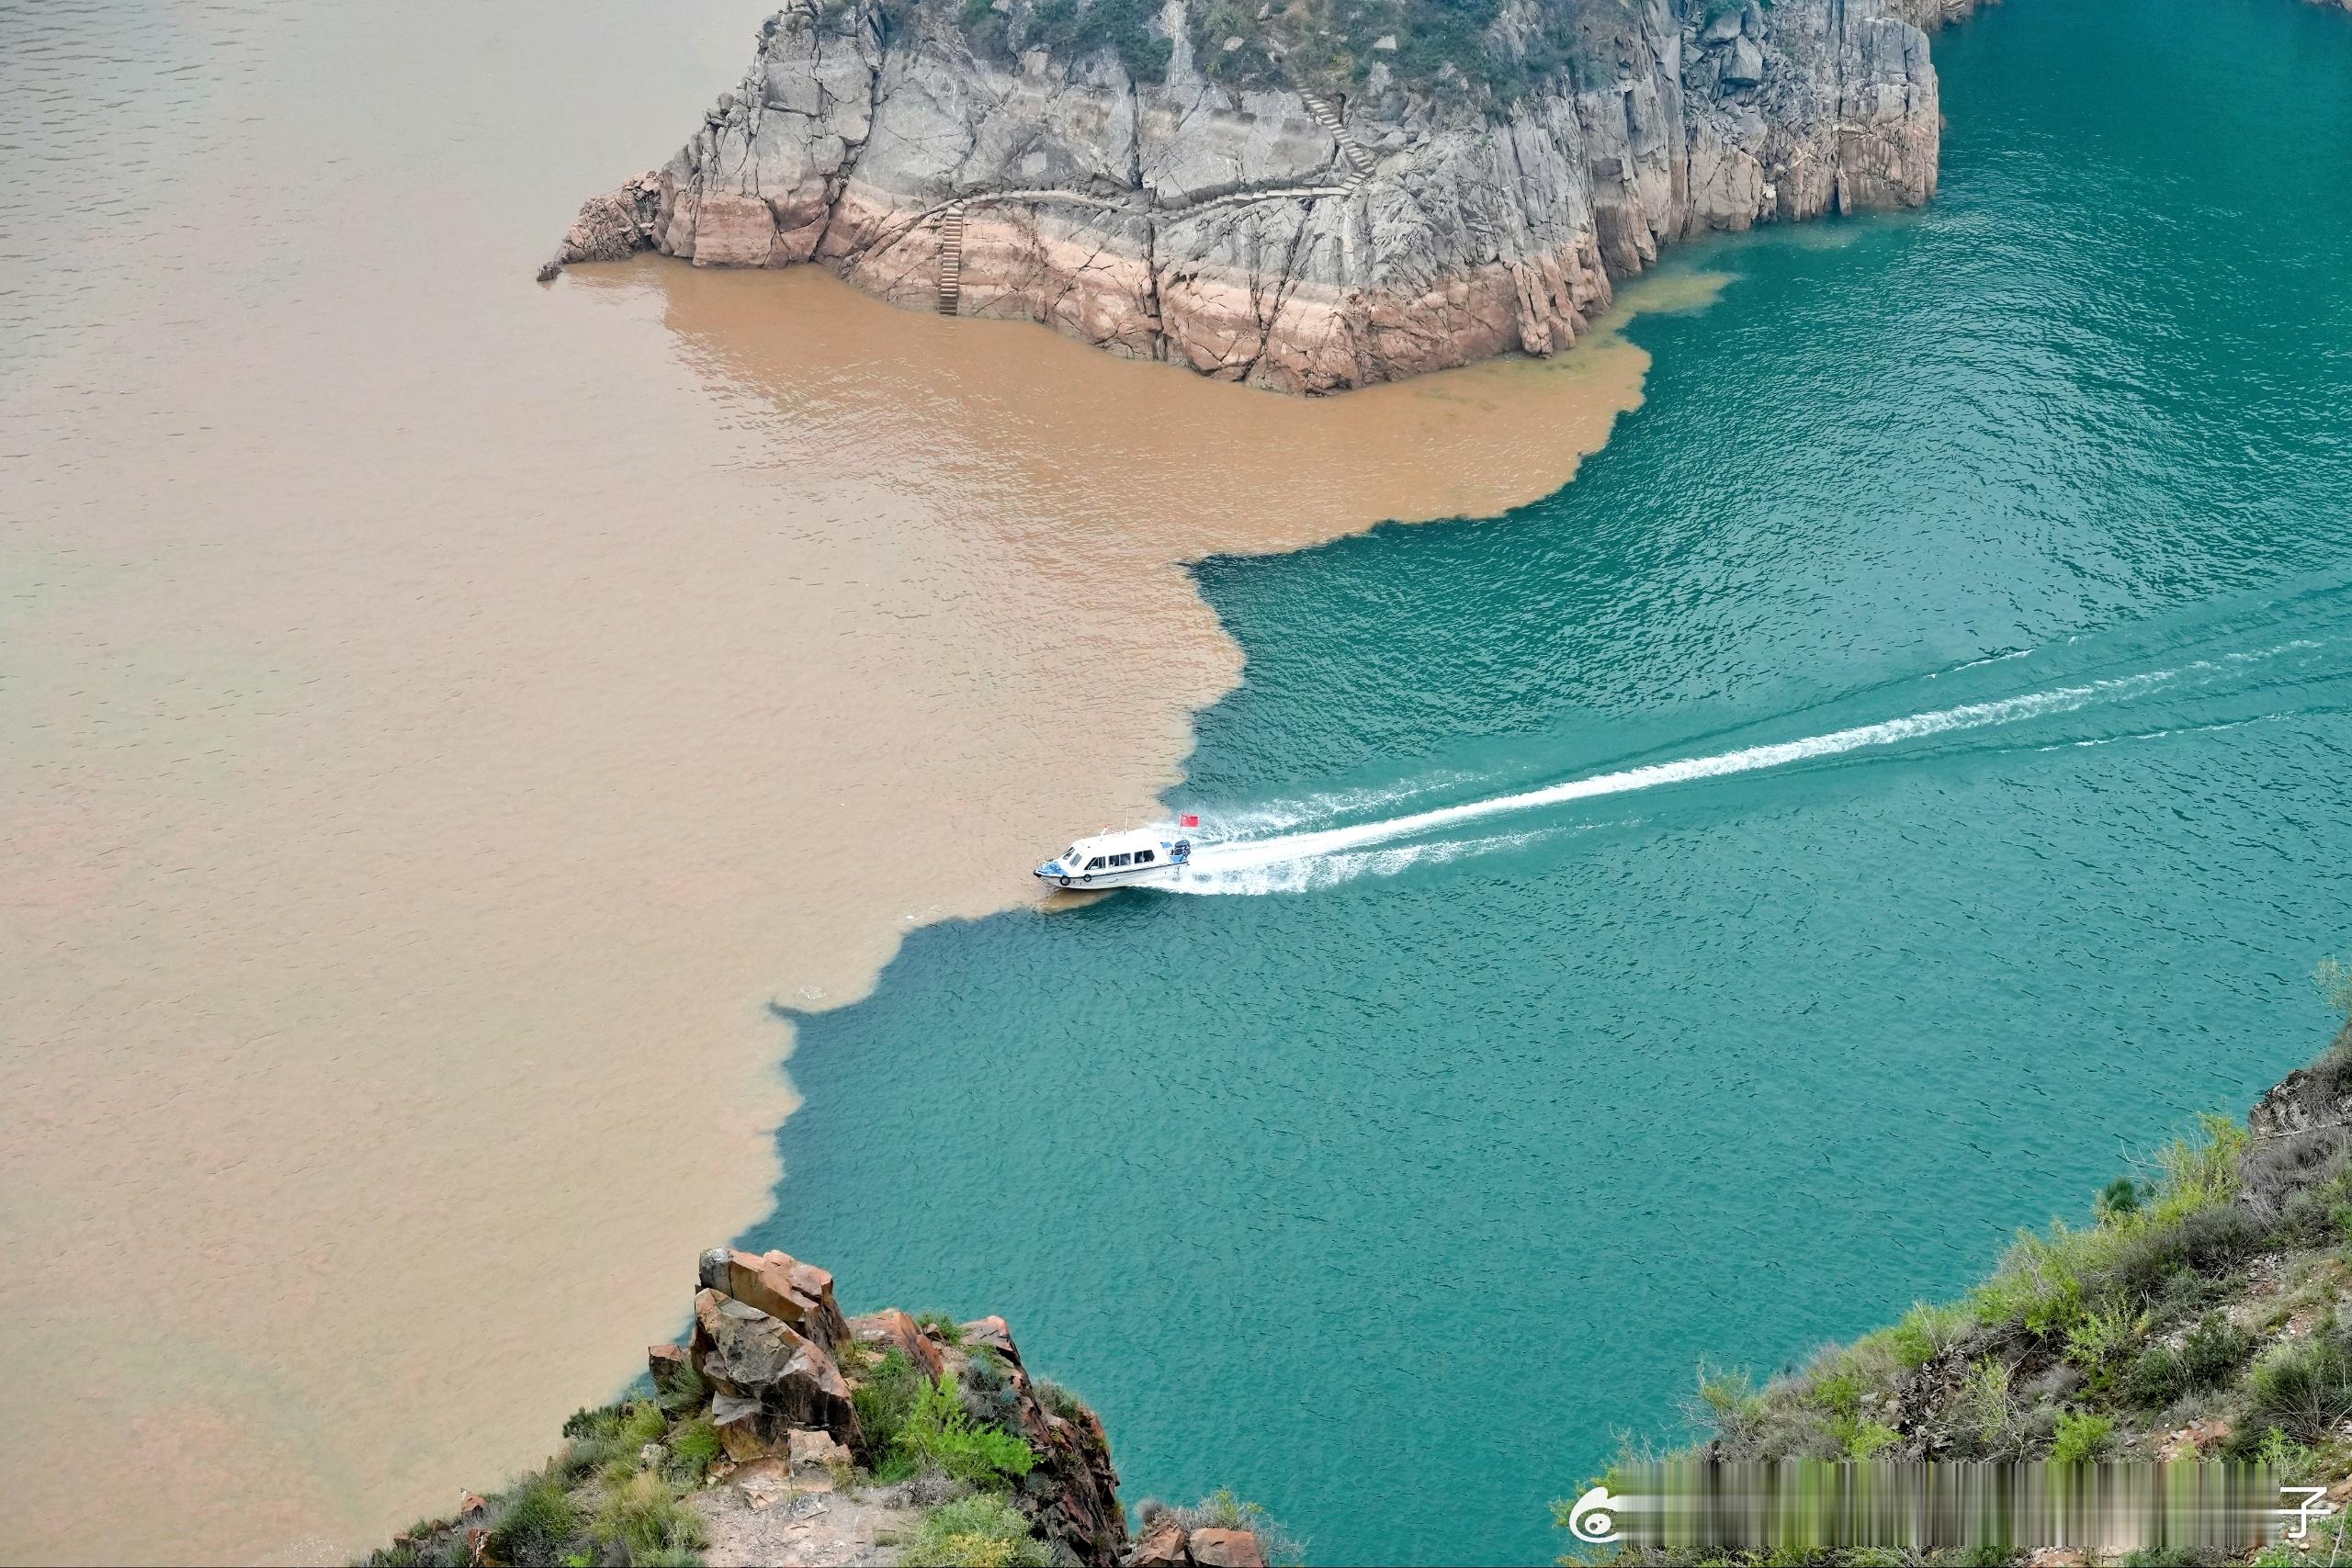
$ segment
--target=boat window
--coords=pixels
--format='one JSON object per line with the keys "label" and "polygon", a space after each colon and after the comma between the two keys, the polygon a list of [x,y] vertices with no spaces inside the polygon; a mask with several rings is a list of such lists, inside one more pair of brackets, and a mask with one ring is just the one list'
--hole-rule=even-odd
{"label": "boat window", "polygon": [[1073,864],[1077,863],[1079,856],[1075,844],[1064,851],[1058,858],[1066,863]]}
{"label": "boat window", "polygon": [[1110,865],[1114,868],[1129,865],[1133,857],[1129,854],[1122,853],[1110,856]]}
{"label": "boat window", "polygon": [[1097,856],[1088,861],[1085,869],[1091,871],[1101,869],[1104,864],[1104,857]]}
{"label": "boat window", "polygon": [[1135,863],[1140,865],[1153,863],[1155,859],[1155,851],[1145,850],[1136,852],[1134,858]]}

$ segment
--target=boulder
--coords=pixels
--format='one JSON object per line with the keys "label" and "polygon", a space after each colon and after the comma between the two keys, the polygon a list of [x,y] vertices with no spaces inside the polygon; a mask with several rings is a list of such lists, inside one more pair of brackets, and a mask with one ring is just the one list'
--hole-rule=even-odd
{"label": "boulder", "polygon": [[739,1464],[769,1455],[773,1448],[772,1426],[758,1400],[722,1392],[714,1392],[710,1406],[710,1418],[727,1458]]}
{"label": "boulder", "polygon": [[1764,73],[1764,62],[1761,49],[1754,39],[1742,35],[1736,39],[1721,65],[1720,79],[1724,85],[1732,86],[1752,86],[1761,82]]}
{"label": "boulder", "polygon": [[759,1256],[728,1248],[715,1248],[702,1255],[701,1283],[781,1320],[830,1351],[848,1335],[847,1325],[835,1299],[832,1277],[829,1271],[799,1261],[778,1250]]}
{"label": "boulder", "polygon": [[935,1380],[946,1371],[940,1346],[926,1335],[909,1314],[895,1308],[851,1320],[846,1332],[860,1343],[886,1352],[892,1348],[900,1350],[925,1376]]}
{"label": "boulder", "polygon": [[571,262],[619,260],[654,245],[654,225],[660,204],[659,174],[650,171],[611,192],[593,198],[584,204],[553,259],[542,272],[542,282]]}
{"label": "boulder", "polygon": [[1178,1519],[1163,1515],[1151,1524],[1142,1538],[1121,1561],[1121,1568],[1189,1568],[1191,1560],[1187,1552],[1187,1532]]}
{"label": "boulder", "polygon": [[647,1365],[650,1377],[657,1392],[667,1391],[692,1364],[687,1347],[664,1343],[649,1346],[647,1353]]}
{"label": "boulder", "polygon": [[1208,1528],[1192,1530],[1188,1544],[1193,1561],[1203,1568],[1267,1568],[1267,1561],[1258,1537],[1251,1530]]}
{"label": "boulder", "polygon": [[991,1315],[960,1325],[959,1331],[967,1348],[986,1348],[994,1350],[1014,1367],[1021,1367],[1023,1363],[1006,1321],[1000,1316]]}
{"label": "boulder", "polygon": [[736,1428],[728,1451],[772,1451],[792,1427],[820,1427],[853,1447],[860,1438],[850,1389],[828,1350],[782,1320],[716,1290],[705,1288],[695,1298],[694,1364],[714,1393],[712,1420],[726,1439],[730,1424]]}
{"label": "boulder", "polygon": [[787,1450],[789,1462],[793,1468],[828,1469],[851,1462],[852,1455],[849,1450],[822,1429],[797,1428],[789,1431]]}
{"label": "boulder", "polygon": [[1700,34],[1701,42],[1710,45],[1727,43],[1742,32],[1742,17],[1739,10],[1735,8],[1720,13],[1708,22]]}

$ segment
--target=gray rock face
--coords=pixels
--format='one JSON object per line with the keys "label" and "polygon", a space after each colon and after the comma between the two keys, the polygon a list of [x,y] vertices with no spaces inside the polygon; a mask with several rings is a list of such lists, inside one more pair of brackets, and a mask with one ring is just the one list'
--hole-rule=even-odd
{"label": "gray rock face", "polygon": [[1760,222],[1923,203],[1934,191],[1940,123],[1935,73],[1917,20],[1939,20],[1962,0],[1794,0],[1687,20],[1664,0],[1611,7],[1616,79],[1606,86],[1529,91],[1498,118],[1454,97],[1393,86],[1385,65],[1347,102],[1212,85],[1193,67],[1182,0],[1170,0],[1160,26],[1176,46],[1167,82],[1136,82],[1108,51],[1072,62],[1033,51],[1010,65],[975,55],[953,25],[920,8],[893,27],[868,0],[844,7],[798,0],[764,24],[754,66],[668,164],[584,207],[557,261],[606,259],[647,247],[705,265],[826,265],[866,290],[909,306],[1038,321],[1121,355],[1173,360],[1213,377],[1311,393],[1393,379],[1507,352],[1566,350],[1611,299],[1612,281],[1642,271],[1674,240]]}
{"label": "gray rock face", "polygon": [[744,1459],[779,1450],[794,1428],[823,1429],[842,1443],[854,1447],[860,1437],[850,1388],[829,1352],[779,1319],[714,1289],[704,1288],[695,1300],[695,1333],[689,1348],[694,1365],[712,1391],[711,1417],[730,1457]]}

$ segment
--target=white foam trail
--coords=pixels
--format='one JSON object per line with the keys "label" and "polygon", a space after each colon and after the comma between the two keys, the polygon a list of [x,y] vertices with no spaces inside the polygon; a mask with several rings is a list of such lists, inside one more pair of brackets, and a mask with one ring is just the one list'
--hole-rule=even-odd
{"label": "white foam trail", "polygon": [[2166,670],[1920,714],[1784,742],[1750,747],[1706,757],[1645,765],[1484,800],[1362,824],[1266,839],[1216,841],[1195,848],[1191,863],[1194,875],[1215,881],[1241,871],[1327,857],[1508,813],[1776,767],[1934,736],[2062,713],[2157,686],[2176,678],[2178,672]]}
{"label": "white foam trail", "polygon": [[1501,850],[1519,848],[1552,836],[1560,829],[1539,829],[1524,832],[1321,855],[1309,855],[1274,862],[1204,866],[1197,852],[1192,864],[1152,884],[1170,891],[1205,896],[1256,895],[1318,890],[1366,875],[1394,875],[1416,865],[1443,863]]}
{"label": "white foam trail", "polygon": [[[1261,840],[1268,835],[1286,834],[1302,826],[1363,812],[1391,807],[1435,790],[1470,782],[1468,773],[1452,773],[1385,786],[1324,793],[1292,801],[1223,809],[1216,813],[1216,826],[1228,839]],[[1156,825],[1173,829],[1173,821]]]}

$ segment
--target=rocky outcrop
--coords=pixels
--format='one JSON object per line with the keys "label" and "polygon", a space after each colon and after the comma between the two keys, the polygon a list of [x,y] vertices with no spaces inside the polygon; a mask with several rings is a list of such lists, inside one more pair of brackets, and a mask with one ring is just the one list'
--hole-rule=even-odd
{"label": "rocky outcrop", "polygon": [[1922,204],[1935,190],[1940,121],[1936,77],[1919,22],[1942,20],[1956,0],[1799,0],[1680,7],[1665,0],[1511,0],[1494,27],[1506,41],[1538,3],[1580,7],[1582,52],[1574,69],[1508,99],[1397,80],[1383,62],[1349,98],[1213,84],[1194,67],[1183,0],[1169,0],[1156,29],[1171,45],[1165,80],[1137,79],[1112,49],[1064,59],[1040,48],[1004,59],[976,49],[949,8],[798,0],[766,21],[752,68],[669,164],[586,204],[550,267],[650,249],[709,266],[827,265],[865,290],[910,307],[1045,322],[1119,355],[1171,360],[1214,377],[1309,393],[1389,380],[1514,350],[1544,355],[1570,347],[1626,277],[1679,239],[1774,220]]}
{"label": "rocky outcrop", "polygon": [[776,1251],[760,1256],[721,1247],[703,1254],[689,1345],[650,1347],[647,1360],[657,1387],[664,1387],[689,1363],[709,1391],[709,1416],[729,1461],[744,1465],[781,1459],[788,1468],[875,1457],[855,1410],[858,1375],[842,1371],[844,1361],[865,1369],[895,1349],[924,1377],[987,1396],[989,1423],[1023,1438],[1036,1457],[1017,1498],[1038,1535],[1086,1563],[1114,1563],[1128,1544],[1104,1429],[1090,1409],[1066,1398],[1050,1409],[1031,1380],[1005,1320],[989,1316],[950,1331],[925,1326],[896,1308],[850,1321],[840,1313],[831,1273]]}
{"label": "rocky outcrop", "polygon": [[1258,1536],[1251,1529],[1208,1527],[1189,1528],[1176,1517],[1163,1516],[1146,1528],[1143,1537],[1122,1561],[1121,1568],[1267,1568],[1269,1559]]}
{"label": "rocky outcrop", "polygon": [[1075,1394],[1033,1376],[1005,1320],[992,1315],[959,1325],[892,1308],[850,1319],[840,1310],[831,1273],[783,1253],[716,1248],[701,1255],[687,1342],[650,1346],[645,1361],[651,1387],[569,1419],[563,1445],[546,1464],[489,1497],[467,1492],[455,1516],[419,1524],[366,1560],[369,1568],[454,1562],[546,1568],[567,1562],[694,1559],[724,1568],[789,1562],[872,1568],[903,1560],[1164,1564],[1164,1568],[1240,1568],[1300,1560],[1303,1552],[1261,1509],[1222,1492],[1190,1509],[1143,1504],[1148,1540],[1132,1542],[1102,1423]]}

